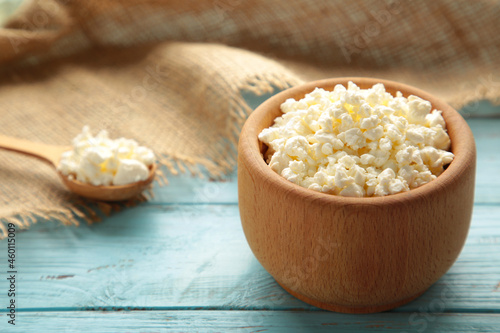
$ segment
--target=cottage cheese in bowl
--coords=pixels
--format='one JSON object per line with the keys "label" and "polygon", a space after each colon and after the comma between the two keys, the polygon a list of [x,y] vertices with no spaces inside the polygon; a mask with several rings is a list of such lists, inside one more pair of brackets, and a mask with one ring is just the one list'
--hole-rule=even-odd
{"label": "cottage cheese in bowl", "polygon": [[445,122],[439,110],[433,110],[430,102],[413,95],[406,98],[399,92],[394,96],[387,92],[383,84],[379,83],[368,89],[361,89],[350,81],[346,87],[339,84],[331,92],[318,87],[300,100],[288,99],[281,106],[282,116],[275,119],[274,125],[263,130],[259,135],[259,139],[268,146],[265,158],[271,168],[286,179],[300,186],[321,192],[343,196],[358,197],[384,196],[411,190],[431,181],[441,174],[455,156],[449,151],[450,139],[447,133]]}

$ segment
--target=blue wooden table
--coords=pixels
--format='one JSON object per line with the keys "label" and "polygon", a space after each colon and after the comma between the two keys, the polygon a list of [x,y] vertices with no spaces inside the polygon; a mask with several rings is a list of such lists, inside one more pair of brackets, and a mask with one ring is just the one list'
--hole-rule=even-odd
{"label": "blue wooden table", "polygon": [[298,300],[286,293],[261,266],[250,251],[241,228],[238,208],[236,175],[218,182],[193,178],[188,175],[169,176],[170,184],[162,188],[154,187],[154,200],[104,218],[99,224],[66,227],[52,221],[40,221],[28,231],[17,231],[16,326],[8,325],[7,241],[0,241],[0,332],[240,332],[388,332],[500,332],[500,118],[487,117],[468,119],[476,139],[478,156],[475,202],[472,224],[466,245],[450,271],[417,300],[389,312],[365,315],[346,315],[320,310]]}

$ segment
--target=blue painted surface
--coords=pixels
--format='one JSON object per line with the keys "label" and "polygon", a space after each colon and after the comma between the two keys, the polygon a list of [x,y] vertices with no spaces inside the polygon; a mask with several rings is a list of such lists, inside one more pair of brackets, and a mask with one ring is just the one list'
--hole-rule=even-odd
{"label": "blue painted surface", "polygon": [[311,331],[370,332],[398,331],[403,332],[477,332],[500,332],[500,166],[500,118],[468,119],[476,138],[478,151],[478,169],[474,212],[470,233],[462,253],[449,272],[417,300],[390,312],[370,315],[346,315],[322,311],[298,300],[286,293],[259,264],[250,251],[241,228],[237,203],[237,189],[235,173],[225,183],[197,179],[186,175],[169,177],[170,184],[162,188],[154,187],[155,198],[148,202],[112,215],[95,224],[66,227],[50,221],[39,222],[28,231],[17,233],[17,314],[15,327],[7,324],[8,281],[5,277],[7,242],[0,240],[0,332],[51,332],[96,331],[100,332],[229,331],[256,332],[262,331],[303,332]]}

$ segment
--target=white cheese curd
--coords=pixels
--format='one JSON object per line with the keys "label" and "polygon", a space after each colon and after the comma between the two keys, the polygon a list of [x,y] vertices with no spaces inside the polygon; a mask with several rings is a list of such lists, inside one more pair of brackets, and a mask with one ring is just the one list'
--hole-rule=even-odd
{"label": "white cheese curd", "polygon": [[259,139],[269,147],[265,157],[267,162],[273,170],[295,184],[320,192],[351,197],[382,196],[408,191],[427,183],[439,176],[455,156],[449,151],[450,141],[441,111],[433,110],[430,102],[413,95],[406,98],[399,92],[394,96],[387,92],[383,84],[379,83],[368,89],[361,89],[352,82],[348,82],[347,90],[343,85],[337,85],[332,92],[317,88],[300,100],[288,99],[281,106],[283,115],[275,119],[274,125],[263,130],[259,135]]}
{"label": "white cheese curd", "polygon": [[72,142],[73,149],[63,153],[58,168],[62,173],[71,179],[97,186],[102,185],[124,185],[144,180],[148,178],[149,174],[149,167],[155,162],[155,155],[151,149],[141,146],[134,140],[122,138],[114,140],[110,139],[107,131],[103,130],[95,136],[92,135],[88,126],[85,126],[80,134],[75,137]]}

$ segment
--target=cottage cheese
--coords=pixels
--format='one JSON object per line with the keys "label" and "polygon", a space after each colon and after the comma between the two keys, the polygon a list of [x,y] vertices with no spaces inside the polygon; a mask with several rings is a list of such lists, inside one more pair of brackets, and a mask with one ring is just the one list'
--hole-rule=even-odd
{"label": "cottage cheese", "polygon": [[58,168],[61,173],[79,181],[97,186],[102,185],[124,185],[147,179],[149,175],[149,167],[155,162],[155,154],[148,148],[141,146],[134,140],[122,138],[115,140],[110,139],[107,131],[102,131],[93,137],[88,126],[85,126],[80,134],[73,139],[73,150],[67,151],[62,154],[60,163]]}
{"label": "cottage cheese", "polygon": [[283,115],[275,119],[275,124],[259,133],[259,139],[269,147],[265,157],[267,162],[273,170],[295,184],[320,192],[352,197],[381,196],[407,191],[427,183],[439,176],[455,156],[449,151],[450,141],[441,111],[432,110],[431,103],[416,96],[405,97],[399,92],[394,96],[387,92],[383,84],[379,83],[368,89],[361,89],[350,81],[347,88],[342,85],[337,85],[332,92],[317,88],[300,100],[289,99],[281,105]]}

